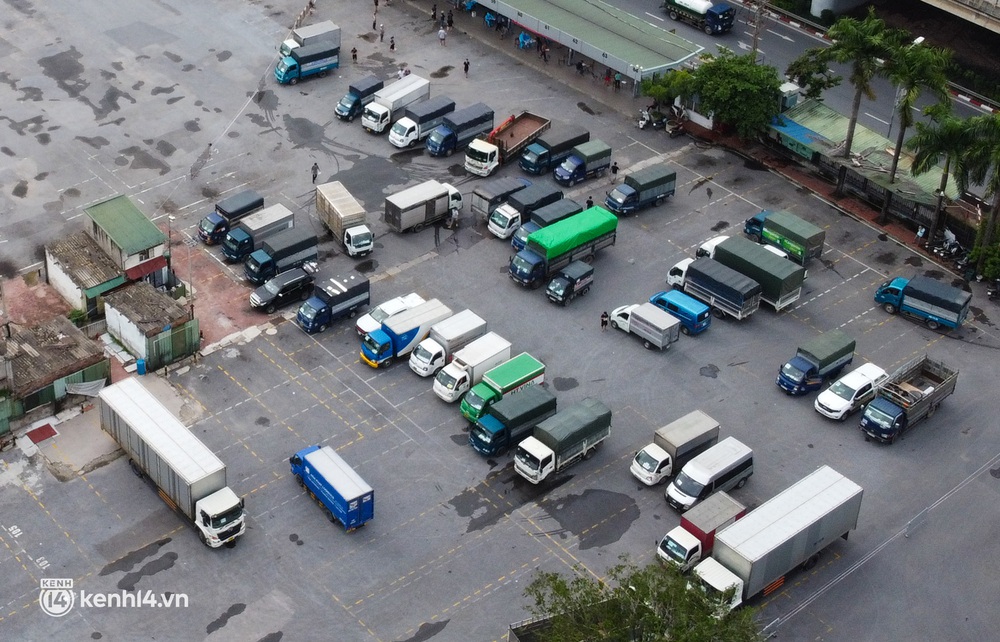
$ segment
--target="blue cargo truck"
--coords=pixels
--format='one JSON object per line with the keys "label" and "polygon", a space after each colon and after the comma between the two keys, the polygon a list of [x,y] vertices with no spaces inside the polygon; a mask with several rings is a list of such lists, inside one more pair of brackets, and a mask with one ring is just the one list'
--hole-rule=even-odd
{"label": "blue cargo truck", "polygon": [[274,72],[276,80],[281,84],[295,85],[301,80],[312,76],[325,77],[329,71],[339,67],[339,44],[333,46],[328,42],[320,42],[313,45],[309,45],[293,49],[290,54],[282,59],[277,65]]}
{"label": "blue cargo truck", "polygon": [[518,252],[524,249],[528,236],[536,231],[570,217],[583,211],[583,206],[571,199],[565,198],[530,212],[530,219],[523,223],[514,233],[511,237],[511,245],[514,251]]}
{"label": "blue cargo truck", "polygon": [[453,112],[445,117],[440,125],[433,130],[427,138],[426,149],[431,156],[450,156],[456,151],[465,147],[478,136],[492,131],[494,127],[494,113],[492,109],[483,103],[477,103],[469,107]]}
{"label": "blue cargo truck", "polygon": [[433,299],[387,318],[379,328],[366,334],[361,341],[361,360],[374,368],[388,367],[398,358],[407,357],[429,334],[432,326],[452,316],[452,310],[437,299]]}
{"label": "blue cargo truck", "polygon": [[590,140],[590,132],[578,125],[554,124],[526,148],[519,159],[519,165],[522,170],[530,174],[542,174],[550,171],[567,157],[572,151],[574,147]]}
{"label": "blue cargo truck", "polygon": [[253,252],[246,259],[244,265],[244,274],[247,280],[259,286],[281,272],[301,266],[308,262],[317,260],[318,254],[318,240],[314,233],[304,228],[292,228],[279,233],[265,241],[260,249]]}
{"label": "blue cargo truck", "polygon": [[312,296],[303,303],[297,311],[296,320],[300,327],[308,333],[324,332],[333,322],[346,316],[354,317],[358,309],[370,303],[370,283],[368,279],[354,275],[344,278],[331,278],[325,286],[316,285]]}
{"label": "blue cargo truck", "polygon": [[617,185],[607,196],[605,203],[607,208],[616,214],[627,215],[649,206],[660,206],[666,198],[674,195],[676,184],[676,172],[670,170],[664,165],[654,165],[626,176],[622,184]]}
{"label": "blue cargo truck", "polygon": [[925,323],[930,329],[935,330],[942,326],[951,329],[957,329],[963,323],[968,314],[972,297],[971,293],[936,281],[928,277],[920,276],[910,279],[898,277],[884,283],[877,289],[874,298],[875,302],[883,305],[884,309],[891,314],[899,313]]}
{"label": "blue cargo truck", "polygon": [[246,190],[221,200],[217,203],[214,210],[204,217],[200,222],[198,228],[199,238],[207,245],[222,242],[226,235],[235,224],[247,216],[264,208],[264,200],[262,196],[253,190]]}
{"label": "blue cargo truck", "polygon": [[838,330],[831,330],[801,344],[794,357],[781,367],[775,383],[789,395],[801,395],[820,388],[826,380],[835,378],[853,360],[856,344],[855,340]]}
{"label": "blue cargo truck", "polygon": [[521,439],[528,436],[537,424],[555,414],[557,410],[557,400],[555,395],[541,386],[535,385],[527,387],[517,394],[506,397],[491,405],[485,414],[479,417],[469,436],[469,444],[484,457],[502,456],[519,443]]}
{"label": "blue cargo truck", "polygon": [[330,522],[338,522],[349,532],[364,525],[374,517],[374,491],[330,446],[309,446],[293,455],[289,460],[292,474],[298,484],[306,490],[322,507]]}
{"label": "blue cargo truck", "polygon": [[558,166],[554,169],[553,174],[555,181],[560,184],[570,186],[589,178],[603,176],[611,164],[612,149],[609,145],[600,140],[595,139],[574,147],[570,155]]}
{"label": "blue cargo truck", "polygon": [[349,85],[348,92],[340,101],[335,109],[336,116],[342,120],[352,121],[363,112],[365,106],[373,100],[375,93],[384,87],[384,81],[376,76],[370,75],[354,82]]}

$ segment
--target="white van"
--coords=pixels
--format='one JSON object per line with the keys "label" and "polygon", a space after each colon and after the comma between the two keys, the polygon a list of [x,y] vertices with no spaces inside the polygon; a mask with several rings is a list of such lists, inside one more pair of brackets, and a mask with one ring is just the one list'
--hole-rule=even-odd
{"label": "white van", "polygon": [[678,511],[684,512],[717,491],[728,491],[734,488],[742,488],[753,473],[753,454],[751,449],[733,437],[728,437],[687,463],[665,491],[666,502]]}

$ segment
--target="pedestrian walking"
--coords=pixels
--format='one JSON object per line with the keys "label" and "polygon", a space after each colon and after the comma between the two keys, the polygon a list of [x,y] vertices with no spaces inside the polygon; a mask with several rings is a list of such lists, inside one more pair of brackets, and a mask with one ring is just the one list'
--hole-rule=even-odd
{"label": "pedestrian walking", "polygon": [[351,51],[352,57],[352,62],[356,63],[358,59],[356,46],[355,48],[354,46]]}
{"label": "pedestrian walking", "polygon": [[431,18],[432,16],[432,21],[436,21],[437,19],[437,5],[435,2],[432,7]]}
{"label": "pedestrian walking", "polygon": [[541,56],[543,60],[546,64],[548,63],[549,49],[548,45],[543,45],[541,52]]}
{"label": "pedestrian walking", "polygon": [[443,11],[440,16],[439,25],[440,29],[445,29],[447,26],[447,20],[446,16]]}
{"label": "pedestrian walking", "polygon": [[447,33],[445,29],[441,28],[438,32],[439,41],[442,46],[446,46],[446,41]]}
{"label": "pedestrian walking", "polygon": [[616,92],[621,89],[622,77],[619,71],[614,74],[614,89]]}
{"label": "pedestrian walking", "polygon": [[594,203],[593,197],[589,195],[586,201],[586,206],[588,209],[592,207],[593,207]]}
{"label": "pedestrian walking", "polygon": [[318,163],[314,163],[311,168],[312,182],[315,185],[319,172],[319,168]]}
{"label": "pedestrian walking", "polygon": [[617,182],[617,177],[619,169],[617,162],[616,161],[611,165],[612,182],[613,184]]}
{"label": "pedestrian walking", "polygon": [[374,0],[374,5],[376,13],[379,7],[379,0]]}
{"label": "pedestrian walking", "polygon": [[604,311],[601,316],[601,328],[602,332],[606,330],[608,326],[609,320],[609,313],[606,311]]}
{"label": "pedestrian walking", "polygon": [[605,87],[609,87],[611,83],[612,79],[612,72],[610,67],[608,67],[604,76],[604,83]]}
{"label": "pedestrian walking", "polygon": [[394,53],[395,49],[395,42],[394,37],[390,37],[390,44],[389,51]]}
{"label": "pedestrian walking", "polygon": [[464,73],[467,78],[469,70],[470,67],[470,63],[468,59],[466,58],[463,63]]}
{"label": "pedestrian walking", "polygon": [[373,15],[372,29],[374,32],[377,28],[377,13],[376,11]]}
{"label": "pedestrian walking", "polygon": [[449,31],[452,30],[454,23],[453,12],[449,9],[447,16],[447,27]]}
{"label": "pedestrian walking", "polygon": [[380,24],[379,29],[379,38],[380,42],[384,42],[384,24]]}

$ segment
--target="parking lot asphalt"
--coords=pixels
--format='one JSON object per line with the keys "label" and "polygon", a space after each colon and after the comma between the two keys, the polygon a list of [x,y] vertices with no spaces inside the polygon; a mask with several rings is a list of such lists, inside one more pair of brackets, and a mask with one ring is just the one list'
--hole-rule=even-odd
{"label": "parking lot asphalt", "polygon": [[[937,333],[875,307],[870,292],[888,276],[900,273],[951,277],[909,249],[747,159],[701,143],[635,130],[624,101],[541,71],[529,51],[508,56],[460,31],[439,47],[427,17],[405,4],[379,10],[398,38],[395,56],[371,34],[368,12],[317,8],[344,28],[344,49],[358,45],[361,60],[335,78],[278,88],[267,74],[283,27],[301,8],[233,4],[137,5],[111,21],[99,39],[83,28],[89,8],[69,4],[46,7],[45,20],[21,18],[16,27],[36,30],[60,17],[70,30],[63,41],[7,57],[25,79],[39,60],[82,61],[83,71],[35,82],[50,99],[51,142],[18,139],[19,171],[52,173],[31,183],[16,216],[25,233],[8,255],[26,264],[45,235],[26,224],[25,208],[54,229],[75,229],[82,205],[125,190],[162,226],[170,212],[175,266],[194,276],[196,313],[213,327],[204,356],[160,378],[173,390],[157,392],[228,466],[230,484],[247,502],[249,532],[235,549],[209,550],[119,458],[92,467],[93,457],[17,450],[3,454],[0,565],[6,576],[1,623],[10,639],[155,637],[165,639],[497,640],[526,613],[523,590],[536,569],[601,577],[622,553],[641,563],[653,561],[653,542],[680,521],[657,489],[641,487],[627,471],[629,460],[658,427],[693,409],[702,408],[755,451],[756,474],[734,497],[753,508],[824,463],[865,487],[861,522],[848,541],[832,544],[813,571],[791,574],[782,590],[756,602],[762,622],[789,639],[878,640],[944,631],[934,606],[942,589],[956,600],[948,612],[965,639],[985,639],[996,626],[985,560],[1000,552],[986,533],[1000,438],[988,418],[998,411],[992,383],[998,309],[976,298],[971,321],[958,333]],[[480,314],[494,330],[547,364],[547,384],[562,406],[591,395],[605,401],[614,411],[613,434],[595,457],[540,488],[514,474],[510,457],[483,459],[467,445],[467,423],[402,363],[377,371],[358,361],[358,339],[349,321],[311,337],[289,322],[269,322],[237,305],[250,292],[217,259],[217,250],[185,242],[214,198],[250,186],[294,209],[298,225],[316,225],[308,167],[318,162],[323,180],[339,179],[373,212],[387,194],[428,177],[453,181],[467,196],[477,184],[452,160],[400,152],[329,114],[350,80],[370,71],[388,75],[402,63],[431,77],[434,89],[464,104],[484,99],[500,114],[524,109],[581,123],[612,146],[623,169],[664,162],[678,172],[678,191],[665,205],[620,221],[617,243],[597,256],[594,290],[562,309],[510,282],[505,273],[510,248],[464,210],[459,227],[396,236],[376,219],[377,252],[360,263],[343,255],[324,237],[321,274],[359,273],[372,276],[375,301],[413,291]],[[745,323],[721,321],[659,355],[619,332],[599,330],[600,313],[663,290],[666,271],[709,236],[729,232],[764,207],[789,209],[825,228],[829,250],[811,268],[802,299],[781,315],[764,308]],[[827,422],[812,409],[812,398],[789,399],[772,383],[778,367],[802,340],[836,327],[857,338],[856,363],[869,360],[890,370],[917,354],[929,353],[961,369],[958,390],[929,422],[890,448],[865,443],[854,423]],[[332,445],[376,490],[376,519],[349,535],[331,525],[290,476],[287,457],[309,443]],[[146,591],[187,596],[183,608],[101,609],[78,604],[65,618],[48,617],[37,605],[40,578],[67,577],[87,592]],[[89,444],[108,442],[87,411],[56,429],[90,431]],[[608,179],[570,189],[572,198],[602,198]],[[142,83],[132,99],[102,103],[96,94]],[[14,121],[30,122],[33,105],[10,102]],[[475,61],[468,80],[455,74],[465,56]],[[956,563],[941,563],[943,541]],[[962,518],[975,529],[948,529]]]}

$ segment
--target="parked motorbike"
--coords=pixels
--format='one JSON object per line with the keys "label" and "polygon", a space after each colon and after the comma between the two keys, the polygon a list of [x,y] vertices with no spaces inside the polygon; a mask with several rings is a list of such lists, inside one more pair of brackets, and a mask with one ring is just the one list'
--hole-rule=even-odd
{"label": "parked motorbike", "polygon": [[637,122],[637,127],[640,129],[644,129],[648,128],[653,129],[663,129],[666,124],[666,118],[661,112],[651,111],[649,108],[640,110]]}
{"label": "parked motorbike", "polygon": [[989,301],[997,300],[1000,296],[1000,279],[994,281],[989,285],[987,287],[987,295]]}

